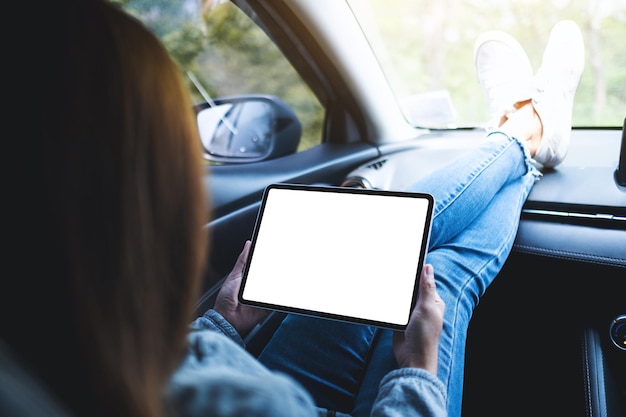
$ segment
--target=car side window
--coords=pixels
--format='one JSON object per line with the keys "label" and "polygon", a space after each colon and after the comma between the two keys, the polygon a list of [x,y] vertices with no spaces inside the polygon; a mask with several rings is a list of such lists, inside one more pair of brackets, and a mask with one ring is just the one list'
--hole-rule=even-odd
{"label": "car side window", "polygon": [[259,26],[232,2],[173,2],[166,0],[118,0],[124,9],[137,17],[159,37],[181,69],[195,103],[210,101],[224,97],[252,94],[273,95],[285,102],[297,116],[302,126],[302,136],[296,152],[307,149],[321,142],[324,110],[319,101],[279,49]]}

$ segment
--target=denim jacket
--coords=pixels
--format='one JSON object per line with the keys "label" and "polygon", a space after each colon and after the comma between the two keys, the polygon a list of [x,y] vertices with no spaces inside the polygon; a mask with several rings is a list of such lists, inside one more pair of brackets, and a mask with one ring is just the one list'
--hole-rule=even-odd
{"label": "denim jacket", "polygon": [[[301,416],[320,417],[331,415],[350,417],[346,414],[316,407],[310,395],[294,380],[286,375],[270,371],[245,350],[245,344],[235,329],[217,312],[210,310],[191,324],[192,330],[188,337],[188,352],[181,365],[172,377],[168,389],[168,396],[181,417],[199,417],[203,416],[228,417],[240,416],[297,417]],[[389,372],[381,381],[378,395],[371,412],[372,416],[435,417],[446,415],[446,395],[444,386],[435,376],[422,369],[404,368]]]}

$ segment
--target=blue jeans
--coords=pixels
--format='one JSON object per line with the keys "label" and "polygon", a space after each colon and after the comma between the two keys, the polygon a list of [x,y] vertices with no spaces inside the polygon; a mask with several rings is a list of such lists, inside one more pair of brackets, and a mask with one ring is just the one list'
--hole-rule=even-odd
{"label": "blue jeans", "polygon": [[[446,305],[443,330],[440,338],[438,375],[448,390],[448,412],[450,417],[461,416],[464,373],[464,360],[467,331],[472,314],[479,300],[501,269],[511,250],[517,231],[522,207],[536,179],[541,175],[530,162],[530,158],[525,149],[517,140],[499,132],[492,132],[476,149],[447,166],[421,179],[410,187],[408,191],[427,192],[435,197],[430,243],[425,262],[433,264],[438,290]],[[368,416],[377,394],[380,380],[388,372],[397,367],[392,350],[392,332],[384,329],[296,315],[288,315],[260,355],[259,360],[271,369],[289,374],[301,383],[312,395],[318,406],[351,414],[356,417]]]}

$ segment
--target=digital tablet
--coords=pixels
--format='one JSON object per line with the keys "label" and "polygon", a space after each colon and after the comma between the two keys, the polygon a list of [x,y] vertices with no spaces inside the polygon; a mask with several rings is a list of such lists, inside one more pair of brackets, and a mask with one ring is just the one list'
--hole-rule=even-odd
{"label": "digital tablet", "polygon": [[400,330],[406,329],[417,295],[418,283],[428,245],[434,200],[431,194],[324,186],[281,184],[270,184],[265,190],[257,217],[255,228],[239,294],[239,303],[263,308]]}

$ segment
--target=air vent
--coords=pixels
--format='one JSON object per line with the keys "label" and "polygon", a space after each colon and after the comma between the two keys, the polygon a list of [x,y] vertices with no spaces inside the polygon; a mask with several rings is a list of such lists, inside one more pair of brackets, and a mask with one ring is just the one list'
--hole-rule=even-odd
{"label": "air vent", "polygon": [[378,161],[366,166],[366,168],[377,170],[381,169],[385,164],[386,164],[387,160],[381,160],[379,161]]}

